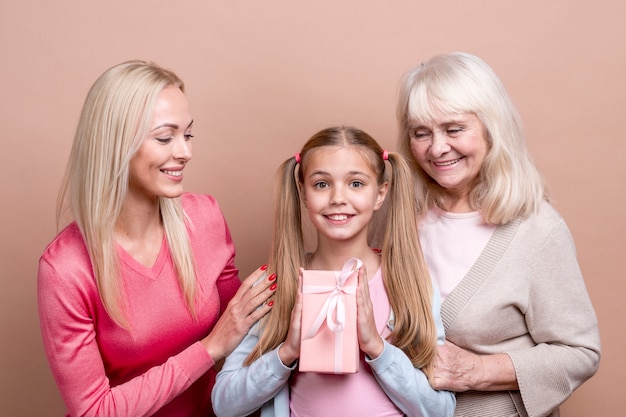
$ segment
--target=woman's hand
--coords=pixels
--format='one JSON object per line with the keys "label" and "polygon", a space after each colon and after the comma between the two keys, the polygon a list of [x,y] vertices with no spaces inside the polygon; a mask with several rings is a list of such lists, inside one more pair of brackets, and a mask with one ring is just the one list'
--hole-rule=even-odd
{"label": "woman's hand", "polygon": [[276,288],[276,277],[274,273],[255,285],[264,273],[266,267],[264,266],[255,271],[246,278],[235,295],[230,301],[225,311],[219,318],[209,335],[201,341],[214,362],[218,362],[232,352],[243,339],[249,330],[256,322],[270,311],[273,302],[265,303],[274,292]]}
{"label": "woman's hand", "polygon": [[298,285],[298,289],[294,306],[291,313],[290,326],[286,339],[279,349],[278,352],[279,357],[283,364],[289,366],[299,358],[301,339],[301,327],[302,305],[302,284],[303,268],[299,268]]}
{"label": "woman's hand", "polygon": [[514,368],[511,359],[507,354],[479,355],[461,348],[446,340],[445,344],[437,347],[437,357],[434,371],[433,388],[440,390],[446,390],[460,392],[471,390],[486,391],[515,390],[519,389]]}
{"label": "woman's hand", "polygon": [[384,349],[384,344],[382,338],[378,333],[375,322],[372,303],[369,293],[369,283],[364,265],[358,270],[358,283],[356,296],[357,312],[357,328],[359,347],[369,358],[374,359],[381,355]]}

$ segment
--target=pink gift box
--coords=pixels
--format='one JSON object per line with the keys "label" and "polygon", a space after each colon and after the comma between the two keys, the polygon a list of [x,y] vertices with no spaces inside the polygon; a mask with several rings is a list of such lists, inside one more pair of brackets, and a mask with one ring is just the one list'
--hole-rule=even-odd
{"label": "pink gift box", "polygon": [[299,372],[311,372],[341,374],[358,372],[359,363],[359,353],[356,323],[356,289],[358,282],[357,270],[362,264],[360,260],[353,258],[348,260],[341,271],[327,271],[305,270],[303,274],[303,298],[301,343],[299,365]]}

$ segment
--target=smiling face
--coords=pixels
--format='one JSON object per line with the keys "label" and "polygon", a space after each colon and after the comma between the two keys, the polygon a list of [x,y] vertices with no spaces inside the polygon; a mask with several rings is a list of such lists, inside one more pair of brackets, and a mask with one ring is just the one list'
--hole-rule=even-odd
{"label": "smiling face", "polygon": [[380,208],[384,200],[387,190],[387,183],[378,184],[376,174],[360,149],[354,146],[327,146],[317,148],[308,154],[302,187],[303,197],[310,219],[317,230],[319,239],[342,241],[362,238],[367,239],[367,229],[374,212]]}
{"label": "smiling face", "polygon": [[489,150],[489,146],[484,126],[478,117],[472,113],[439,117],[428,123],[416,123],[410,126],[409,135],[411,153],[421,168],[443,188],[448,198],[446,210],[453,211],[470,209],[469,200],[469,194],[474,186]]}
{"label": "smiling face", "polygon": [[182,194],[183,169],[192,156],[190,139],[194,136],[191,135],[192,121],[187,100],[183,92],[177,86],[168,86],[163,89],[156,101],[152,120],[149,131],[130,163],[129,174],[129,192],[137,197],[142,196],[150,200],[160,197],[174,198]]}

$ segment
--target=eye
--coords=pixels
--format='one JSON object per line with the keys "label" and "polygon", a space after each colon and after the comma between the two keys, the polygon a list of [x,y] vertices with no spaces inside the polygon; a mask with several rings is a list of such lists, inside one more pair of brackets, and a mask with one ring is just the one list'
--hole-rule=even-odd
{"label": "eye", "polygon": [[194,136],[190,133],[186,134],[184,136],[187,141],[192,139]]}
{"label": "eye", "polygon": [[362,181],[356,180],[355,180],[351,182],[350,185],[353,188],[359,188],[364,186],[365,185]]}
{"label": "eye", "polygon": [[158,142],[163,144],[167,144],[171,142],[173,138],[172,137],[164,138],[157,138],[159,137],[155,138]]}
{"label": "eye", "polygon": [[447,134],[451,136],[453,136],[460,133],[464,130],[462,127],[454,127],[452,128],[448,128],[446,131]]}
{"label": "eye", "polygon": [[329,184],[327,182],[323,181],[319,181],[314,184],[314,187],[320,189],[324,189],[328,188]]}
{"label": "eye", "polygon": [[411,129],[410,132],[410,138],[414,139],[418,141],[422,141],[426,140],[430,138],[430,131],[429,131],[425,129]]}

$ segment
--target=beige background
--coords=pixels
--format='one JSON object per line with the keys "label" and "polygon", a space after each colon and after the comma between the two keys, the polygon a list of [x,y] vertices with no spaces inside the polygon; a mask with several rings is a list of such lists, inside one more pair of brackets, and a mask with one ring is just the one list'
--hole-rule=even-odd
{"label": "beige background", "polygon": [[55,199],[82,102],[92,81],[109,66],[131,58],[151,59],[178,72],[186,81],[195,122],[194,157],[186,176],[186,189],[216,195],[228,220],[238,249],[238,264],[244,276],[265,260],[271,223],[271,181],[275,168],[317,130],[332,124],[353,124],[369,132],[390,150],[396,148],[395,100],[399,78],[410,67],[441,51],[462,50],[482,56],[499,73],[523,116],[534,158],[551,185],[556,205],[569,224],[577,244],[581,264],[600,322],[604,350],[600,371],[563,406],[564,416],[617,416],[623,402],[625,286],[624,153],[626,94],[626,3],[620,0],[545,0],[349,1],[124,1],[0,1],[0,48],[2,159],[0,234],[0,371],[0,416],[61,416],[64,409],[44,357],[39,333],[35,293],[37,258],[56,233],[54,210]]}

